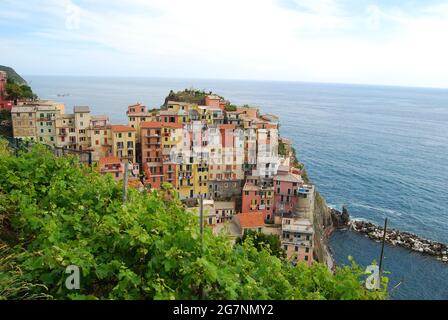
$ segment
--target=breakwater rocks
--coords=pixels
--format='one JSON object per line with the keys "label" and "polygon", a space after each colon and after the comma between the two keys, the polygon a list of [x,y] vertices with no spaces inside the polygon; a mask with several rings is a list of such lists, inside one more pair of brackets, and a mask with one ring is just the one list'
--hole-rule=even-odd
{"label": "breakwater rocks", "polygon": [[[392,245],[406,248],[424,254],[434,256],[439,260],[448,264],[448,246],[444,244],[422,238],[413,234],[406,232],[402,232],[395,229],[387,229],[386,233],[385,242]],[[352,230],[364,234],[374,241],[382,241],[383,233],[383,228],[372,223],[364,221],[354,220],[348,221],[348,227]]]}

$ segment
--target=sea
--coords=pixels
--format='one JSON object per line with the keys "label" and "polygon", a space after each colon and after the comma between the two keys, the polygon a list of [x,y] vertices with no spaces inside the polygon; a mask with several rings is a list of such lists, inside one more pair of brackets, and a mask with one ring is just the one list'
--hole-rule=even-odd
{"label": "sea", "polygon": [[[448,243],[448,89],[438,89],[319,83],[262,81],[150,78],[27,76],[26,79],[40,98],[46,98],[64,102],[67,113],[72,112],[73,105],[85,105],[90,107],[93,114],[108,114],[112,123],[126,124],[126,106],[139,102],[149,107],[159,107],[170,90],[180,90],[192,88],[215,92],[236,104],[246,104],[259,107],[262,112],[276,114],[280,120],[280,135],[291,140],[298,153],[299,160],[305,163],[309,176],[330,206],[339,209],[346,205],[352,218],[367,220],[381,225],[388,217],[388,226],[413,233],[432,240]],[[383,265],[390,279],[389,290],[391,299],[448,299],[448,265],[426,256],[400,248],[385,245]],[[348,264],[350,255],[360,265],[364,267],[379,259],[381,244],[351,231],[342,230],[334,233],[330,240],[331,251],[338,265]]]}

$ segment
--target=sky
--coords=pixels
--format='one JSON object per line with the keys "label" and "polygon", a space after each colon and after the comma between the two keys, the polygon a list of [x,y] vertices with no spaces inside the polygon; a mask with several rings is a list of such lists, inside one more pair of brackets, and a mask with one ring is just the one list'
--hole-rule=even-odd
{"label": "sky", "polygon": [[236,79],[327,82],[433,87],[448,88],[448,1],[382,0],[122,0],[30,0],[24,1],[0,0],[0,64],[11,66],[22,75],[69,75]]}

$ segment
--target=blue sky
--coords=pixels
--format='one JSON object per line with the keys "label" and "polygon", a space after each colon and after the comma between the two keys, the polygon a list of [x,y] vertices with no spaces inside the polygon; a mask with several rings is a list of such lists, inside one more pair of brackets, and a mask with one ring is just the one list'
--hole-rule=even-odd
{"label": "blue sky", "polygon": [[72,75],[176,77],[308,81],[438,87],[448,88],[448,39],[446,35],[448,28],[448,1],[430,1],[312,0],[130,0],[126,1],[106,0],[89,1],[83,0],[32,0],[28,1],[0,0],[0,64],[12,66],[23,75]]}

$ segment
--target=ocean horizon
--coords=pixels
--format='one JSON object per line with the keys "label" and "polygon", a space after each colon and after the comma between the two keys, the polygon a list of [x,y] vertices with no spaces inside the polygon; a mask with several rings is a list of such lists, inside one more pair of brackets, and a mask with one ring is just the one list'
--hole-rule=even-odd
{"label": "ocean horizon", "polygon": [[[359,84],[347,84],[283,81],[148,78],[139,77],[24,76],[40,98],[57,100],[65,103],[65,112],[70,114],[74,105],[89,105],[93,114],[107,114],[113,123],[127,123],[126,107],[139,101],[151,108],[160,106],[170,90],[181,90],[192,87],[214,92],[237,104],[246,104],[259,107],[262,112],[276,114],[280,120],[280,135],[291,140],[298,153],[299,160],[304,162],[311,179],[330,206],[340,209],[343,205],[347,206],[352,218],[362,218],[380,225],[388,216],[390,227],[413,233],[425,238],[448,243],[448,173],[446,169],[448,158],[448,89],[440,88],[406,87]],[[390,296],[394,299],[448,299],[448,265],[431,258],[400,248],[386,246],[384,268],[390,272],[391,288],[397,286]],[[347,256],[351,255],[360,264],[364,266],[379,258],[378,244],[352,232],[338,231],[331,238],[330,245],[337,264],[348,263]]]}

